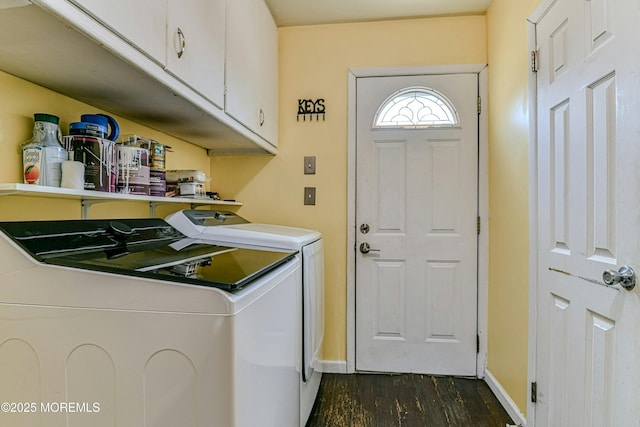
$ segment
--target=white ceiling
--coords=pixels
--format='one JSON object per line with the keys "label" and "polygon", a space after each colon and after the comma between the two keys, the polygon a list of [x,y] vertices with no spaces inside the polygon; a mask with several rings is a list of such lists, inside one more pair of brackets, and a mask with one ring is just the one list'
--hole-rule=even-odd
{"label": "white ceiling", "polygon": [[271,11],[278,26],[290,26],[380,20],[423,17],[432,16],[469,14],[480,14],[486,11],[493,0],[265,0]]}

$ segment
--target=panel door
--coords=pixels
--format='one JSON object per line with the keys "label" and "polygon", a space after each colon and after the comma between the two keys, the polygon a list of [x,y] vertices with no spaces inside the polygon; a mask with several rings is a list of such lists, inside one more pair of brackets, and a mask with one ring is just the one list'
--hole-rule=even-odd
{"label": "panel door", "polygon": [[[411,372],[464,375],[475,375],[477,347],[477,162],[478,147],[477,74],[363,78],[357,79],[357,185],[356,218],[357,222],[356,289],[356,369],[364,371]],[[419,126],[408,129],[395,127],[373,128],[374,117],[380,105],[394,92],[411,87],[429,88],[444,96],[457,112],[459,123],[454,126]],[[430,106],[416,110],[418,116],[428,115]],[[360,249],[362,244],[369,244],[369,253]]]}
{"label": "panel door", "polygon": [[640,104],[637,54],[639,41],[637,30],[640,14],[636,2],[629,0],[558,0],[535,26],[540,62],[538,73],[538,135],[537,290],[536,395],[535,424],[539,426],[628,426],[640,424],[640,407],[637,398],[640,385],[637,326],[640,319],[640,302],[637,289],[627,290],[619,285],[607,286],[603,280],[604,270],[616,272],[624,265],[640,268],[640,247],[638,238],[640,211],[638,192],[640,152],[638,145]]}

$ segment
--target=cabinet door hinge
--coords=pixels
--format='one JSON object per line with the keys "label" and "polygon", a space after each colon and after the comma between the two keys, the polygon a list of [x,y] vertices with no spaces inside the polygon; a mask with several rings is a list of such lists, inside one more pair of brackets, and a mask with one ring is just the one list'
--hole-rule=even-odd
{"label": "cabinet door hinge", "polygon": [[535,51],[531,51],[531,71],[535,73],[539,72],[538,71],[539,63],[539,50],[533,50]]}
{"label": "cabinet door hinge", "polygon": [[481,102],[481,98],[482,97],[478,96],[477,101],[477,111],[479,116],[481,113],[482,106]]}
{"label": "cabinet door hinge", "polygon": [[479,215],[477,218],[477,234],[480,235],[481,229],[481,218]]}
{"label": "cabinet door hinge", "polygon": [[537,382],[532,382],[531,385],[531,402],[533,403],[537,403]]}

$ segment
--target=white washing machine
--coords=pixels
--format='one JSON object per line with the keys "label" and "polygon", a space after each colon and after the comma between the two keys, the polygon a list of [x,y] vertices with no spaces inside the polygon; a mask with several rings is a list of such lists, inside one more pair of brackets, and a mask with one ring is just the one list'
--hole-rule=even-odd
{"label": "white washing machine", "polygon": [[263,251],[197,243],[159,219],[93,220],[0,223],[0,400],[3,404],[0,424],[57,427],[72,425],[93,426],[211,427],[299,426],[299,409],[291,403],[299,398],[297,295],[301,277],[300,256],[293,251]]}
{"label": "white washing machine", "polygon": [[319,363],[324,335],[324,257],[322,236],[319,232],[312,230],[268,224],[251,223],[233,212],[208,210],[183,210],[166,217],[167,222],[187,236],[218,244],[266,250],[298,250],[302,257],[301,335],[300,358],[300,425],[304,426],[311,412],[320,385],[321,375]]}

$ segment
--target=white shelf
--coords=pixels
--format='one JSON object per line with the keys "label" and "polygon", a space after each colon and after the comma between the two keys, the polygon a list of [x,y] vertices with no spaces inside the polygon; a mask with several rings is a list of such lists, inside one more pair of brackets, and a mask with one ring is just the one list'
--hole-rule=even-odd
{"label": "white shelf", "polygon": [[241,202],[191,198],[181,197],[161,197],[102,192],[98,191],[78,190],[56,187],[43,186],[17,183],[0,183],[0,196],[21,196],[38,197],[59,198],[80,200],[82,204],[82,219],[88,218],[91,205],[98,203],[123,201],[140,202],[148,202],[150,209],[150,216],[155,216],[155,207],[162,204],[174,204],[179,203],[190,204],[192,208],[197,206],[212,205],[235,206],[243,206]]}

